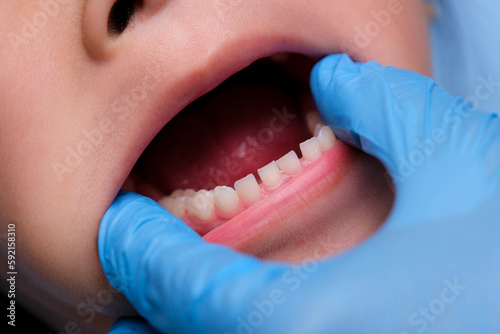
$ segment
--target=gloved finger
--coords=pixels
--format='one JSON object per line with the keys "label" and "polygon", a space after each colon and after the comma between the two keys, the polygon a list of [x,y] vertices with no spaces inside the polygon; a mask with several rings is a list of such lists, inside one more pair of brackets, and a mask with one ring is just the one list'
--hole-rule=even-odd
{"label": "gloved finger", "polygon": [[108,334],[127,334],[131,333],[150,334],[160,334],[157,330],[150,326],[144,319],[138,318],[119,318],[113,325],[109,330]]}
{"label": "gloved finger", "polygon": [[337,136],[349,143],[380,159],[386,167],[398,191],[393,214],[401,214],[401,219],[393,220],[398,222],[421,221],[437,218],[436,213],[444,217],[462,214],[471,210],[480,204],[474,190],[485,189],[489,185],[498,184],[500,160],[498,152],[500,145],[500,129],[498,115],[470,109],[460,98],[455,98],[431,79],[414,72],[390,67],[383,67],[374,61],[365,64],[353,62],[347,55],[331,55],[319,62],[314,69],[311,78],[311,87],[319,109],[328,124],[332,125]]}
{"label": "gloved finger", "polygon": [[456,118],[464,117],[468,112],[460,99],[454,97],[442,88],[436,85],[433,80],[414,72],[388,67],[383,67],[376,62],[362,63],[353,62],[346,54],[330,55],[318,63],[313,70],[311,78],[311,88],[320,112],[327,123],[333,126],[337,136],[346,142],[380,159],[386,166],[392,176],[396,172],[400,157],[408,157],[421,140],[431,139],[442,142]]}
{"label": "gloved finger", "polygon": [[111,284],[125,295],[141,315],[145,318],[156,328],[162,331],[176,333],[210,333],[230,331],[228,319],[232,321],[252,306],[252,301],[261,293],[268,294],[279,281],[281,276],[288,266],[284,265],[264,263],[255,258],[238,253],[226,247],[207,243],[190,228],[151,199],[129,192],[121,192],[102,219],[99,234],[99,255],[105,273]]}

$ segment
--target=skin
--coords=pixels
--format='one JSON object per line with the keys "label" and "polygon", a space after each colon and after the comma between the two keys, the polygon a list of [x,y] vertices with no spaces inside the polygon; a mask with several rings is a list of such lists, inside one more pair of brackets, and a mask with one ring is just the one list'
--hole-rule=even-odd
{"label": "skin", "polygon": [[[0,58],[3,64],[0,79],[0,209],[1,234],[5,235],[8,223],[16,223],[17,301],[22,302],[33,312],[55,326],[64,328],[72,318],[81,330],[109,326],[116,315],[133,314],[132,310],[124,298],[110,288],[100,266],[97,249],[99,222],[143,150],[168,120],[190,102],[216,86],[226,78],[259,58],[283,51],[303,53],[315,57],[331,53],[345,52],[358,61],[376,60],[385,65],[392,65],[430,75],[425,13],[420,2],[402,1],[402,11],[363,48],[355,42],[356,28],[364,29],[367,23],[375,21],[370,11],[388,9],[388,0],[340,0],[270,0],[147,1],[121,35],[108,34],[107,21],[113,0],[59,1],[57,7],[31,36],[25,33],[27,21],[32,22],[43,11],[37,1],[0,1]],[[97,136],[93,145],[83,147],[86,152],[68,163],[68,151],[80,149],[90,133]],[[93,318],[90,314],[77,314],[78,306],[83,303],[96,312],[110,315]],[[368,177],[365,187],[377,187],[384,173],[376,173],[372,183]],[[377,164],[371,158],[359,167]],[[101,299],[110,295],[112,300],[103,304]],[[126,103],[135,98],[138,103]]]}

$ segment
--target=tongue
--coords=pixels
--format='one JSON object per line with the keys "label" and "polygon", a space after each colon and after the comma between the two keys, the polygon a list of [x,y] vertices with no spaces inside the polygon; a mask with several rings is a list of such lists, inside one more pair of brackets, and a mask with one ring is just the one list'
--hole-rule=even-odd
{"label": "tongue", "polygon": [[256,174],[257,169],[278,158],[293,149],[298,152],[298,144],[310,136],[298,111],[297,102],[286,91],[274,86],[256,85],[249,85],[227,88],[220,92],[203,105],[190,112],[179,114],[168,124],[149,146],[138,164],[142,180],[154,185],[166,195],[177,189],[211,189],[218,185],[232,186],[235,181],[251,173]]}

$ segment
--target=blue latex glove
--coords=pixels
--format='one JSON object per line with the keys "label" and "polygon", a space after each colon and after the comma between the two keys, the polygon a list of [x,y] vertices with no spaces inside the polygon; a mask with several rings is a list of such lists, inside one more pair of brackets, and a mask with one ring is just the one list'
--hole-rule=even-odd
{"label": "blue latex glove", "polygon": [[500,64],[498,58],[500,51],[500,43],[498,43],[498,33],[500,29],[500,21],[497,16],[500,11],[500,1],[490,0],[427,0],[436,6],[437,17],[430,21],[431,48],[434,67],[433,72],[436,82],[455,95],[459,95],[472,102],[477,109],[500,112]]}
{"label": "blue latex glove", "polygon": [[122,318],[117,320],[110,329],[108,333],[111,334],[127,334],[131,333],[146,334],[154,334],[161,333],[156,330],[149,325],[144,319],[128,318]]}
{"label": "blue latex glove", "polygon": [[363,64],[353,63],[346,55],[333,55],[322,60],[314,69],[311,80],[313,92],[323,117],[341,139],[379,158],[395,181],[396,202],[392,213],[383,227],[371,238],[357,247],[331,259],[317,262],[310,261],[299,267],[261,261],[223,247],[206,243],[192,230],[153,201],[132,193],[121,193],[103,218],[99,238],[99,254],[107,277],[114,286],[125,294],[143,317],[159,330],[170,333],[496,333],[500,330],[500,124],[497,114],[470,110],[430,79],[409,71],[383,67],[373,62]]}

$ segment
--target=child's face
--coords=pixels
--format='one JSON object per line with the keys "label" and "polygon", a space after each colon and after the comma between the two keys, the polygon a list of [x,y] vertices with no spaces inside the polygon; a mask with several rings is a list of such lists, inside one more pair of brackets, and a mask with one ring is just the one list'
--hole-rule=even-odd
{"label": "child's face", "polygon": [[[10,221],[16,224],[19,279],[19,293],[34,304],[56,305],[56,298],[69,304],[68,315],[84,322],[90,317],[76,307],[109,288],[98,263],[97,242],[99,222],[141,153],[161,128],[188,103],[218,85],[226,78],[259,58],[283,51],[302,53],[316,57],[331,53],[346,52],[359,61],[372,60],[429,74],[429,62],[425,16],[420,3],[414,1],[362,0],[349,1],[327,0],[190,0],[178,1],[146,0],[122,33],[109,33],[107,22],[114,0],[44,0],[40,1],[19,0],[0,2],[0,56],[2,67],[0,74],[0,219],[4,234]],[[331,205],[311,203],[311,212],[296,212],[295,220],[310,213],[331,217],[331,225],[343,220],[342,231],[331,231],[338,246],[332,253],[355,243],[373,232],[390,208],[392,198],[382,171],[372,159],[362,155],[349,169],[343,197],[353,199],[342,214],[329,213]],[[98,313],[123,314],[122,299],[113,293],[111,303],[93,309]],[[380,196],[368,196],[357,202],[369,188]],[[323,234],[321,229],[312,233],[309,241],[315,240]],[[377,15],[383,9],[390,17]]]}

